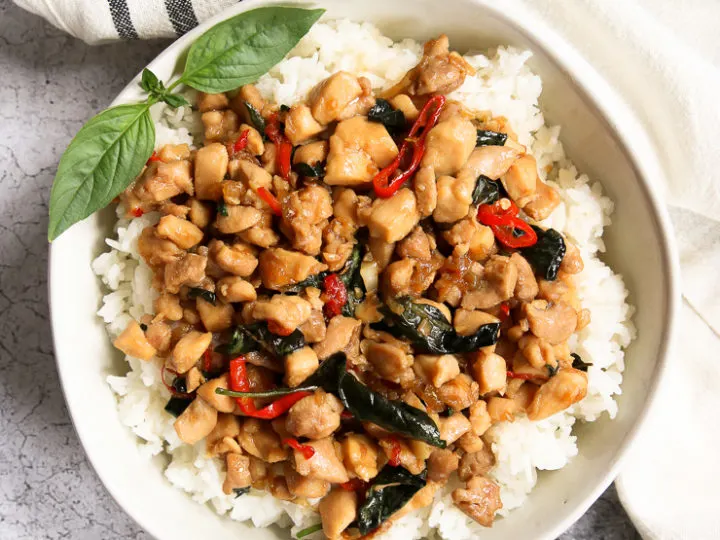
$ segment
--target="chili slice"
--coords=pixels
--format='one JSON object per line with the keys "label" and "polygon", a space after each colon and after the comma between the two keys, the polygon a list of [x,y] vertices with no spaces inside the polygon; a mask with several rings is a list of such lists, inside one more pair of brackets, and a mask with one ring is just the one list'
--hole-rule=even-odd
{"label": "chili slice", "polygon": [[141,217],[144,213],[143,209],[138,207],[137,207],[133,209],[132,208],[131,212],[133,216],[137,218]]}
{"label": "chili slice", "polygon": [[536,380],[534,379],[543,380],[547,380],[547,377],[537,375],[528,373],[517,373],[513,371],[508,370],[506,374],[508,378],[512,379],[531,380]]}
{"label": "chili slice", "polygon": [[282,337],[287,336],[291,334],[294,330],[289,328],[289,330],[273,320],[269,320],[267,323],[268,330],[272,333]]}
{"label": "chili slice", "polygon": [[388,463],[392,466],[396,467],[400,465],[400,458],[402,449],[400,444],[396,437],[390,437],[389,441],[391,445],[390,452],[390,457]]}
{"label": "chili slice", "polygon": [[234,152],[238,152],[246,148],[248,143],[249,135],[249,130],[247,129],[242,131],[238,138],[234,143],[232,148]]}
{"label": "chili slice", "polygon": [[353,478],[347,482],[340,484],[340,488],[346,491],[358,491],[367,487],[367,483],[359,478]]}
{"label": "chili slice", "polygon": [[291,167],[292,145],[285,135],[281,132],[280,125],[277,113],[273,113],[268,120],[265,130],[266,135],[276,146],[276,162],[280,176],[287,180],[289,178]]}
{"label": "chili slice", "polygon": [[528,247],[537,243],[537,235],[530,225],[519,217],[519,210],[515,203],[507,199],[500,199],[491,205],[483,204],[478,207],[477,219],[481,223],[490,227],[499,243],[508,248],[514,249]]}
{"label": "chili slice", "polygon": [[211,372],[212,362],[212,345],[203,353],[203,371],[207,373]]}
{"label": "chili slice", "polygon": [[285,444],[298,451],[302,453],[302,454],[305,459],[310,459],[315,455],[315,450],[312,446],[303,444],[297,440],[292,438],[288,438],[281,441]]}
{"label": "chili slice", "polygon": [[330,274],[324,278],[323,285],[326,298],[324,309],[325,315],[329,318],[331,318],[342,313],[342,308],[347,302],[347,291],[345,286],[336,274]]}
{"label": "chili slice", "polygon": [[152,162],[162,161],[160,157],[158,155],[156,151],[153,151],[153,152],[147,162],[146,165],[148,165]]}
{"label": "chili slice", "polygon": [[259,187],[257,191],[258,196],[269,205],[273,213],[277,216],[282,216],[282,207],[280,203],[276,197],[269,191],[263,187]]}

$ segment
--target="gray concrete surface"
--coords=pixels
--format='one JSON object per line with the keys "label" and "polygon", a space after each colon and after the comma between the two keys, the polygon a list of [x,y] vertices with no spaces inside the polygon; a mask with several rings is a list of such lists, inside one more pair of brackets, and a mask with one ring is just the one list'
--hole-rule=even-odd
{"label": "gray concrete surface", "polygon": [[[51,183],[59,157],[73,135],[89,117],[107,105],[128,80],[167,45],[161,42],[145,43],[137,42],[91,47],[56,30],[40,19],[17,8],[10,0],[0,0],[0,537],[4,539],[150,539],[109,496],[89,466],[66,411],[55,369],[48,317],[46,282],[47,251],[46,232],[48,203]],[[610,488],[561,539],[566,540],[609,539],[632,540],[639,538],[618,501],[614,488]]]}

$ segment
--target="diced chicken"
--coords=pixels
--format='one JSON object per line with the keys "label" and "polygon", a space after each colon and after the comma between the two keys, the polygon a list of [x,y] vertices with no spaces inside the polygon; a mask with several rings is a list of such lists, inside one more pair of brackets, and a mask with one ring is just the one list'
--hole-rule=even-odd
{"label": "diced chicken", "polygon": [[181,287],[185,285],[194,286],[199,285],[205,277],[205,270],[207,263],[207,257],[191,253],[187,253],[185,256],[166,265],[164,271],[164,283],[166,290],[172,293],[178,293]]}
{"label": "diced chicken", "polygon": [[479,398],[479,388],[477,383],[471,379],[468,375],[462,373],[439,388],[437,393],[440,400],[455,411],[460,411],[466,409]]}
{"label": "diced chicken", "polygon": [[466,309],[487,309],[493,307],[502,302],[512,298],[518,279],[518,269],[508,256],[492,256],[484,267],[483,278],[479,287],[475,290],[469,292],[463,297],[462,307]]}
{"label": "diced chicken", "polygon": [[230,246],[219,240],[213,240],[209,245],[209,253],[213,260],[219,268],[231,274],[242,277],[249,277],[255,270],[258,265],[258,261],[251,247],[241,243],[237,243]]}
{"label": "diced chicken", "polygon": [[235,409],[236,404],[234,398],[215,393],[218,388],[230,389],[228,374],[224,374],[219,377],[209,380],[199,387],[196,393],[205,400],[209,404],[221,413],[232,413]]}
{"label": "diced chicken", "polygon": [[179,297],[168,293],[161,293],[156,299],[154,303],[154,309],[156,314],[156,318],[161,319],[166,319],[172,321],[179,321],[183,315]]}
{"label": "diced chicken", "polygon": [[238,440],[245,451],[254,456],[260,458],[269,463],[274,463],[286,460],[288,456],[288,450],[281,443],[280,436],[274,431],[269,423],[255,418],[246,418],[243,423]]}
{"label": "diced chicken", "polygon": [[531,332],[535,335],[546,340],[553,345],[562,343],[568,339],[574,333],[577,326],[577,313],[571,306],[564,302],[550,303],[544,300],[536,300],[532,302],[524,305],[524,312],[528,320]]}
{"label": "diced chicken", "polygon": [[299,327],[299,329],[302,333],[307,343],[317,343],[321,341],[325,338],[327,329],[322,309],[313,309],[308,320]]}
{"label": "diced chicken", "polygon": [[198,228],[203,229],[209,225],[212,219],[212,212],[209,204],[198,200],[192,197],[187,203],[190,209],[188,215],[189,221],[198,227]]}
{"label": "diced chicken", "polygon": [[432,253],[430,236],[419,226],[416,226],[409,235],[397,244],[396,249],[397,255],[403,258],[413,258],[420,260],[427,261],[431,259]]}
{"label": "diced chicken", "polygon": [[203,147],[198,150],[195,157],[195,180],[196,198],[203,200],[219,200],[222,196],[222,182],[226,174],[229,160],[227,151],[224,145],[218,143],[214,143]]}
{"label": "diced chicken", "polygon": [[291,494],[299,497],[310,498],[317,498],[324,497],[330,491],[331,485],[327,481],[311,477],[303,476],[298,473],[294,470],[289,462],[284,463],[284,473],[287,484],[287,487]]}
{"label": "diced chicken", "polygon": [[520,157],[511,165],[506,173],[502,178],[502,183],[511,199],[515,201],[519,207],[523,207],[532,199],[535,193],[538,179],[537,166],[536,159],[532,156],[527,154]]}
{"label": "diced chicken", "polygon": [[242,450],[235,438],[240,434],[240,421],[238,417],[232,414],[225,414],[218,414],[217,422],[213,430],[206,438],[206,452],[208,456],[215,456],[231,452],[241,454]]}
{"label": "diced chicken", "polygon": [[437,388],[452,380],[460,374],[460,370],[458,360],[454,355],[447,354],[445,355],[416,355],[413,369],[417,375]]}
{"label": "diced chicken", "polygon": [[356,519],[358,502],[357,495],[354,491],[349,491],[339,488],[333,490],[320,501],[318,509],[320,514],[323,528],[323,532],[326,538],[333,540],[341,537],[341,533]]}
{"label": "diced chicken", "polygon": [[284,361],[285,371],[284,380],[289,387],[293,387],[297,386],[315,372],[319,366],[319,362],[318,357],[311,347],[306,346],[284,357]]}
{"label": "diced chicken", "polygon": [[286,200],[283,210],[282,230],[288,234],[292,241],[293,247],[310,255],[316,255],[320,253],[322,238],[322,230],[327,223],[327,218],[331,217],[333,213],[332,199],[328,190],[317,185],[311,185],[293,192]]}
{"label": "diced chicken", "polygon": [[150,360],[157,352],[156,348],[149,342],[140,326],[135,320],[131,320],[128,324],[125,329],[114,341],[113,345],[127,355],[136,358],[143,360]]}
{"label": "diced chicken", "polygon": [[326,336],[324,340],[316,344],[313,348],[319,359],[323,360],[333,354],[340,351],[347,352],[351,349],[357,354],[356,350],[359,345],[359,337],[362,325],[361,322],[353,318],[338,315],[332,318],[329,322],[327,329]]}
{"label": "diced chicken", "polygon": [[157,157],[163,162],[168,163],[179,160],[185,160],[189,159],[191,154],[189,146],[186,144],[165,144],[157,153]]}
{"label": "diced chicken", "polygon": [[392,263],[387,267],[383,273],[383,280],[386,287],[385,294],[392,296],[401,296],[410,294],[410,290],[411,282],[415,267],[416,260],[408,259],[403,259]]}
{"label": "diced chicken", "polygon": [[189,249],[201,242],[203,235],[203,231],[191,222],[171,215],[166,215],[161,218],[157,226],[157,236],[173,241],[179,247],[183,249]]}
{"label": "diced chicken", "polygon": [[196,331],[190,331],[181,338],[174,347],[172,355],[168,363],[169,367],[180,374],[187,372],[198,360],[208,348],[212,340],[212,336],[211,332],[203,333]]}
{"label": "diced chicken", "polygon": [[576,274],[582,271],[584,267],[584,264],[579,250],[575,244],[565,239],[566,251],[564,256],[560,265],[560,271],[570,274]]}
{"label": "diced chicken", "polygon": [[174,422],[174,428],[180,440],[187,444],[192,445],[201,440],[211,433],[217,422],[218,413],[216,409],[211,406],[200,397],[196,397],[192,402]]}
{"label": "diced chicken", "polygon": [[179,160],[167,163],[159,162],[153,163],[145,169],[140,179],[131,190],[133,196],[143,202],[161,202],[183,193],[194,194],[193,183],[191,177],[191,166],[188,160]]}
{"label": "diced chicken", "polygon": [[518,276],[513,295],[523,302],[531,302],[539,292],[538,284],[532,268],[525,258],[518,253],[513,253],[509,260],[514,264],[518,271]]}
{"label": "diced chicken", "polygon": [[312,275],[317,274],[327,269],[326,265],[322,264],[313,257],[301,253],[278,248],[264,250],[259,257],[259,270],[264,286],[270,289],[277,290],[300,282]]}
{"label": "diced chicken", "polygon": [[222,111],[210,111],[201,114],[201,121],[204,127],[204,136],[206,141],[221,141],[225,140],[233,133],[237,131],[239,122],[237,114],[231,110],[227,109]]}
{"label": "diced chicken", "polygon": [[477,135],[476,128],[469,119],[457,114],[444,121],[439,123],[428,132],[426,139],[426,150],[421,163],[421,167],[432,167],[437,176],[454,175],[464,166],[474,149],[476,144]]}
{"label": "diced chicken", "polygon": [[560,203],[560,197],[556,190],[538,178],[537,183],[536,191],[533,197],[522,208],[525,213],[534,220],[540,221],[546,219]]}
{"label": "diced chicken", "polygon": [[483,146],[474,149],[464,168],[475,178],[482,175],[492,180],[497,180],[506,174],[511,165],[517,160],[520,153],[517,149],[509,146]]}
{"label": "diced chicken", "polygon": [[147,340],[156,350],[158,355],[163,356],[170,348],[172,337],[172,329],[168,324],[161,320],[156,320],[149,324],[145,333]]}
{"label": "diced chicken", "polygon": [[357,229],[357,225],[353,222],[346,221],[337,217],[331,221],[329,226],[325,227],[323,234],[324,245],[322,249],[322,256],[324,261],[328,266],[331,271],[338,271],[343,267],[352,253],[356,241],[355,236]]}
{"label": "diced chicken", "polygon": [[495,244],[494,235],[491,228],[480,224],[473,216],[469,216],[455,223],[452,228],[444,232],[443,236],[447,242],[455,248],[454,252],[458,255],[462,255],[467,254],[473,261],[482,261],[492,254],[495,250]]}
{"label": "diced chicken", "polygon": [[210,332],[220,332],[229,328],[232,326],[234,311],[231,305],[218,300],[213,304],[198,296],[196,303],[196,308],[199,314],[201,320],[206,330]]}
{"label": "diced chicken", "polygon": [[368,225],[371,236],[388,243],[395,242],[405,237],[418,223],[420,218],[417,208],[415,196],[411,190],[404,188],[388,199],[376,199],[372,206],[372,211]]}
{"label": "diced chicken", "polygon": [[326,129],[313,116],[310,107],[304,104],[299,104],[292,107],[286,116],[285,130],[285,134],[294,146],[301,144],[311,139]]}
{"label": "diced chicken", "polygon": [[260,93],[255,86],[251,84],[248,84],[241,87],[238,93],[232,99],[230,105],[233,110],[244,119],[245,123],[252,123],[253,119],[251,118],[246,104],[251,105],[257,112],[262,114],[267,105]]}
{"label": "diced chicken", "polygon": [[413,183],[413,187],[417,200],[418,211],[422,217],[427,217],[433,214],[438,202],[438,190],[436,181],[435,172],[432,166],[427,166],[419,169],[414,178]]}
{"label": "diced chicken", "polygon": [[464,481],[468,481],[475,476],[480,476],[488,473],[495,466],[495,456],[489,446],[485,445],[482,450],[475,452],[466,454],[461,458],[458,473],[459,478]]}
{"label": "diced chicken", "polygon": [[481,436],[490,428],[492,421],[487,409],[487,402],[480,400],[469,407],[469,418],[471,425],[472,432],[477,436]]}
{"label": "diced chicken", "polygon": [[299,450],[294,450],[295,467],[297,472],[304,476],[309,476],[324,480],[333,483],[343,483],[349,481],[349,477],[345,468],[336,452],[335,445],[331,436],[320,440],[309,441],[305,444],[313,448],[314,452],[313,456],[308,459]]}
{"label": "diced chicken", "polygon": [[447,449],[436,449],[429,457],[427,466],[428,474],[427,478],[431,482],[435,482],[443,484],[447,482],[451,474],[458,469],[459,463],[459,457],[454,451]]}
{"label": "diced chicken", "polygon": [[490,398],[487,402],[488,413],[493,423],[502,422],[510,422],[514,420],[514,416],[521,411],[516,402],[509,398],[504,398],[495,396]]}
{"label": "diced chicken", "polygon": [[455,311],[453,321],[454,327],[457,333],[462,336],[469,336],[475,334],[484,325],[489,324],[498,323],[499,319],[483,311],[477,310],[468,310],[460,308]]}
{"label": "diced chicken", "polygon": [[250,472],[250,458],[239,453],[231,453],[226,453],[226,476],[223,485],[223,492],[229,495],[233,492],[233,489],[245,488],[251,485],[252,479]]}
{"label": "diced chicken", "polygon": [[255,303],[252,314],[254,319],[272,321],[284,330],[290,333],[309,318],[312,308],[309,302],[298,296],[294,296],[278,294],[273,296],[268,300],[260,300]]}
{"label": "diced chicken", "polygon": [[157,234],[155,227],[146,227],[139,236],[138,241],[138,252],[149,266],[154,267],[174,262],[184,254],[183,250],[170,240],[160,238]]}
{"label": "diced chicken", "polygon": [[555,368],[558,364],[553,346],[545,340],[537,337],[531,334],[527,334],[518,340],[518,347],[522,354],[531,366],[537,369]]}
{"label": "diced chicken", "polygon": [[418,117],[420,112],[408,95],[404,94],[399,94],[388,100],[394,109],[402,111],[407,122],[414,122]]}
{"label": "diced chicken", "polygon": [[213,93],[198,92],[197,105],[200,112],[207,112],[209,111],[226,109],[229,105],[229,101],[227,97],[224,93],[211,94]]}
{"label": "diced chicken", "polygon": [[504,393],[507,382],[507,369],[505,359],[500,355],[493,353],[486,353],[481,351],[475,354],[475,359],[471,366],[471,370],[473,377],[479,386],[479,391],[482,396],[493,392]]}
{"label": "diced chicken", "polygon": [[334,133],[330,138],[325,178],[325,183],[329,185],[360,185],[369,183],[381,168],[385,167],[398,155],[398,149],[394,141],[382,124],[368,121],[365,117],[357,116],[339,123]]}
{"label": "diced chicken", "polygon": [[344,109],[363,94],[363,90],[357,78],[349,73],[343,71],[339,71],[319,83],[310,93],[308,101],[312,115],[320,124],[326,124],[339,119]]}
{"label": "diced chicken", "polygon": [[343,409],[342,403],[333,395],[318,389],[310,396],[305,397],[293,405],[289,411],[286,421],[286,427],[289,433],[297,437],[306,437],[312,439],[322,439],[331,435],[340,425],[340,414]]}
{"label": "diced chicken", "polygon": [[279,500],[290,501],[295,498],[294,494],[290,492],[287,482],[285,472],[287,468],[287,464],[281,463],[276,463],[268,468],[269,470],[268,481],[266,489],[272,496]]}
{"label": "diced chicken", "polygon": [[364,481],[368,482],[378,474],[378,447],[369,437],[359,434],[349,433],[341,442],[343,462],[348,472]]}
{"label": "diced chicken", "polygon": [[253,301],[257,299],[257,294],[253,285],[247,281],[237,276],[231,276],[220,279],[216,284],[216,291],[220,299],[228,303],[249,302]]}
{"label": "diced chicken", "polygon": [[467,482],[466,489],[456,489],[452,494],[454,504],[467,515],[480,524],[486,527],[491,527],[493,523],[495,514],[503,506],[500,497],[500,488],[494,481],[482,476],[478,476],[473,478]]}
{"label": "diced chicken", "polygon": [[375,371],[380,377],[393,382],[399,382],[406,371],[413,363],[413,358],[400,348],[390,344],[369,341],[365,353],[367,359],[373,367]]}
{"label": "diced chicken", "polygon": [[263,154],[265,150],[265,145],[263,139],[263,135],[261,135],[259,131],[252,126],[244,123],[239,127],[236,139],[240,137],[243,133],[247,131],[247,143],[244,150],[254,156],[259,156]]}
{"label": "diced chicken", "polygon": [[374,262],[376,262],[378,266],[378,270],[381,271],[389,264],[394,252],[395,245],[394,241],[389,243],[382,239],[371,236],[368,240],[368,248],[373,258]]}
{"label": "diced chicken", "polygon": [[440,176],[437,180],[437,204],[433,214],[433,219],[438,223],[451,223],[459,220],[467,216],[472,202],[472,195],[475,187],[476,179],[470,178],[467,174],[462,176],[458,175],[458,179],[451,176]]}
{"label": "diced chicken", "polygon": [[234,234],[246,230],[255,225],[260,221],[262,214],[260,210],[250,206],[246,206],[226,205],[227,216],[218,213],[216,220],[216,226],[221,233],[228,234]]}
{"label": "diced chicken", "polygon": [[588,384],[587,373],[571,368],[561,370],[540,387],[527,411],[528,416],[531,420],[536,421],[544,419],[571,406],[586,397]]}
{"label": "diced chicken", "polygon": [[466,453],[471,453],[479,451],[483,449],[485,444],[482,438],[476,435],[471,431],[469,431],[457,440],[456,445],[458,447]]}
{"label": "diced chicken", "polygon": [[440,438],[445,441],[448,446],[452,444],[471,429],[471,426],[469,421],[462,413],[456,412],[448,417],[441,417],[438,422],[438,426],[440,431]]}

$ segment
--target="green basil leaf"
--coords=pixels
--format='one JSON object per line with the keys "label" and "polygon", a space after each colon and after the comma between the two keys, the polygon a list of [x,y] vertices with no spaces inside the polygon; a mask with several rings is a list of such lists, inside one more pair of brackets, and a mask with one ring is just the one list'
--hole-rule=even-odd
{"label": "green basil leaf", "polygon": [[485,146],[489,145],[494,146],[503,146],[507,139],[507,134],[502,133],[488,130],[477,130],[476,146]]}
{"label": "green basil leaf", "polygon": [[228,217],[229,214],[227,208],[225,201],[222,198],[221,200],[217,202],[217,210],[218,214],[224,217]]}
{"label": "green basil leaf", "polygon": [[538,239],[534,245],[525,248],[521,248],[521,253],[534,269],[535,273],[539,274],[542,278],[548,281],[556,280],[560,265],[564,257],[566,250],[566,246],[563,238],[561,234],[552,228],[545,230],[537,226],[531,225],[532,229],[536,232]]}
{"label": "green basil leaf", "polygon": [[188,102],[183,96],[175,94],[164,94],[160,96],[161,100],[170,106],[176,109],[182,106],[189,106]]}
{"label": "green basil leaf", "polygon": [[304,536],[309,536],[309,535],[322,530],[322,525],[323,524],[320,523],[313,525],[304,529],[300,531],[296,534],[296,538],[299,539],[306,537]]}
{"label": "green basil leaf", "polygon": [[76,135],[61,158],[50,196],[50,210],[48,230],[48,237],[51,242],[73,224],[84,219],[97,210],[105,207],[139,175],[153,151],[155,136],[154,126],[149,113],[149,103],[129,105],[122,105],[105,110],[91,119]]}
{"label": "green basil leaf", "polygon": [[204,289],[196,287],[191,287],[188,293],[188,298],[192,298],[191,299],[199,297],[208,302],[214,305],[216,304],[216,295],[214,292]]}
{"label": "green basil leaf", "polygon": [[151,94],[159,90],[164,90],[164,85],[153,72],[146,68],[142,71],[140,86],[143,90],[149,94]]}
{"label": "green basil leaf", "polygon": [[215,351],[221,354],[232,357],[247,353],[258,349],[256,342],[252,339],[244,332],[237,327],[233,332],[230,341],[215,348]]}
{"label": "green basil leaf", "polygon": [[328,271],[324,271],[310,276],[304,280],[300,282],[282,288],[282,292],[287,293],[297,293],[303,290],[308,287],[314,287],[322,289],[324,279],[329,273]]}
{"label": "green basil leaf", "polygon": [[279,7],[266,7],[248,11],[217,24],[196,40],[190,48],[184,72],[181,78],[182,82],[201,91],[213,93],[225,92],[255,81],[281,60],[292,49],[324,12],[324,9],[308,10],[299,8]]}
{"label": "green basil leaf", "polygon": [[243,103],[248,112],[252,123],[256,130],[264,137],[266,124],[264,119],[261,114],[253,105],[248,102],[243,101]]}

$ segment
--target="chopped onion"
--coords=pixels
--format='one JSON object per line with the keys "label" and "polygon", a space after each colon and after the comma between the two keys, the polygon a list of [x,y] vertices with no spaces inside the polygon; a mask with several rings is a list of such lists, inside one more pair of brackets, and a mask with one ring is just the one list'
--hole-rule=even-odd
{"label": "chopped onion", "polygon": [[361,264],[360,273],[364,283],[367,293],[377,291],[379,278],[378,265],[376,261],[364,259]]}

